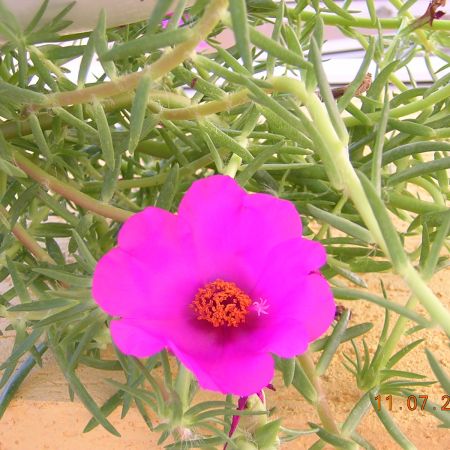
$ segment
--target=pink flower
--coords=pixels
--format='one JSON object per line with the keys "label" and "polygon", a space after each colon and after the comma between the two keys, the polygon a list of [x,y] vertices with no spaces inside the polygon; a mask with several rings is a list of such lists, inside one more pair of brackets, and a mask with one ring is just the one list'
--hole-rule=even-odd
{"label": "pink flower", "polygon": [[326,254],[321,244],[301,237],[302,227],[300,218],[293,204],[266,194],[248,194],[232,178],[216,175],[194,182],[181,201],[177,215],[151,206],[127,219],[118,236],[118,245],[101,258],[95,270],[93,282],[93,296],[101,308],[115,318],[110,324],[113,341],[123,353],[146,358],[168,347],[194,374],[203,388],[242,396],[258,392],[272,381],[274,370],[273,354],[287,359],[305,352],[309,343],[322,335],[333,321],[335,306],[329,285],[317,270],[326,263]]}

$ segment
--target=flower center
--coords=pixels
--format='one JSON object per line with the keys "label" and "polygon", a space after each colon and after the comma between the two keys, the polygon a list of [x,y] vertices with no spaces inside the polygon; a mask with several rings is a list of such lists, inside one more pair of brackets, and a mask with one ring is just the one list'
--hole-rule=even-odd
{"label": "flower center", "polygon": [[229,327],[236,327],[245,322],[245,318],[249,311],[252,304],[251,298],[245,293],[234,283],[218,279],[207,284],[203,287],[199,289],[191,306],[197,314],[197,320],[205,320],[209,322],[215,327],[225,325]]}

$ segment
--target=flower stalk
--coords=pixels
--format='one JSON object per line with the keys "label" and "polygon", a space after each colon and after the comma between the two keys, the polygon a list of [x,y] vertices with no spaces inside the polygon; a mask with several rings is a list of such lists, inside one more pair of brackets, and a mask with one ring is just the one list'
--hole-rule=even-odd
{"label": "flower stalk", "polygon": [[191,373],[184,365],[180,363],[177,376],[175,382],[175,389],[179,396],[182,406],[182,410],[185,411],[189,406],[189,394],[191,385],[192,377]]}
{"label": "flower stalk", "polygon": [[238,171],[240,167],[242,162],[242,158],[239,156],[235,154],[233,154],[223,172],[225,176],[226,175],[230,176],[231,178],[235,178]]}
{"label": "flower stalk", "polygon": [[302,355],[298,356],[299,362],[310,381],[313,385],[317,394],[317,397],[315,402],[315,406],[323,427],[329,432],[339,436],[340,432],[335,421],[327,400],[326,395],[322,387],[320,380],[315,371],[315,367],[310,353],[308,351]]}

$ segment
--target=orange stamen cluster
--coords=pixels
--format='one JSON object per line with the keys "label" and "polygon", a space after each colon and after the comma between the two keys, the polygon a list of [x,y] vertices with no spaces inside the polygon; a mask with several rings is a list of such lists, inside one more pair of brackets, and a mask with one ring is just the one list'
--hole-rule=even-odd
{"label": "orange stamen cluster", "polygon": [[234,283],[218,279],[207,284],[203,287],[199,289],[191,306],[197,314],[198,320],[205,320],[211,323],[215,328],[224,325],[230,327],[236,327],[245,322],[245,318],[252,303],[251,298],[246,294]]}

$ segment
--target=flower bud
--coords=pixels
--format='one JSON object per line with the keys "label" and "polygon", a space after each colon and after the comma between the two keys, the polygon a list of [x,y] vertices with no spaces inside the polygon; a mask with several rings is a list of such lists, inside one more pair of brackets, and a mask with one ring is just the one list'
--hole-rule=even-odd
{"label": "flower bud", "polygon": [[235,440],[235,443],[238,449],[241,450],[258,450],[258,447],[253,443],[249,441],[245,438],[242,436]]}
{"label": "flower bud", "polygon": [[[242,431],[252,433],[258,428],[266,424],[268,419],[266,414],[259,414],[257,415],[249,415],[241,416],[239,424],[239,429]],[[259,412],[266,411],[265,397],[262,393],[262,401],[258,395],[253,395],[248,398],[246,405],[245,410],[250,411]]]}

